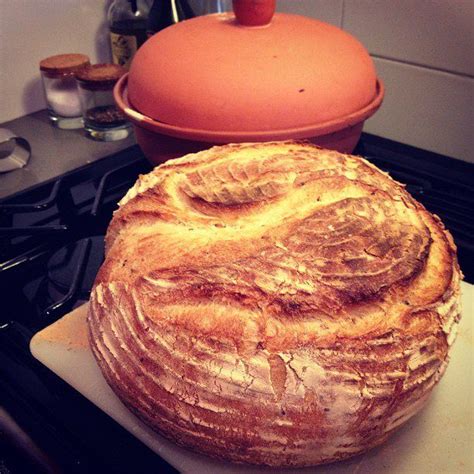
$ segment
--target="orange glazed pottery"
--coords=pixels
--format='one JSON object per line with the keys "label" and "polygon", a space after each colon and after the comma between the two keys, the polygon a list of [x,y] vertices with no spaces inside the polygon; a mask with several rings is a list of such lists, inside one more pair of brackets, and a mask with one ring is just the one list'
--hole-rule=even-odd
{"label": "orange glazed pottery", "polygon": [[384,91],[382,82],[377,79],[373,62],[365,49],[354,37],[334,26],[302,16],[274,13],[275,0],[233,0],[235,15],[230,13],[201,16],[162,30],[147,41],[135,55],[129,74],[124,76],[115,86],[115,97],[118,105],[133,123],[138,142],[149,159],[155,163],[190,152],[195,152],[215,144],[234,142],[253,142],[288,139],[307,139],[316,144],[344,152],[351,152],[359,139],[364,121],[376,111],[382,102]]}

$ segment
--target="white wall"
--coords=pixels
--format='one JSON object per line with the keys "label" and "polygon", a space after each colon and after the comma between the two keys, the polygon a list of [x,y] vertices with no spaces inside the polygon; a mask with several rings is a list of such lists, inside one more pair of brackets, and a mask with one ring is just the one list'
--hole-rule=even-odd
{"label": "white wall", "polygon": [[[373,56],[378,73],[386,84],[386,97],[381,109],[366,124],[365,131],[465,160],[474,162],[474,40],[474,0],[277,0],[278,10],[311,16],[344,28],[362,41]],[[106,0],[0,0],[0,122],[43,108],[44,104],[38,72],[38,61],[44,57],[64,52],[81,52],[89,54],[94,62],[110,60],[105,22]],[[201,0],[190,0],[194,7],[199,7]]]}
{"label": "white wall", "polygon": [[39,75],[39,61],[44,58],[56,54],[77,52],[89,55],[92,62],[108,62],[110,58],[107,33],[105,24],[107,0],[0,0],[0,123],[46,107]]}

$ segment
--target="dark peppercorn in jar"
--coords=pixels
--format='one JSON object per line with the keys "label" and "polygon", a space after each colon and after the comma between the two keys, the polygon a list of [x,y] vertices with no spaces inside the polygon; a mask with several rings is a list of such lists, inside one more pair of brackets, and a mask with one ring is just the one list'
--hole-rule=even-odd
{"label": "dark peppercorn in jar", "polygon": [[77,75],[85,130],[87,135],[91,138],[104,141],[113,141],[125,138],[129,135],[131,130],[130,124],[123,113],[116,107],[113,96],[113,89],[115,84],[126,71],[123,67],[113,64],[97,64],[86,68]]}

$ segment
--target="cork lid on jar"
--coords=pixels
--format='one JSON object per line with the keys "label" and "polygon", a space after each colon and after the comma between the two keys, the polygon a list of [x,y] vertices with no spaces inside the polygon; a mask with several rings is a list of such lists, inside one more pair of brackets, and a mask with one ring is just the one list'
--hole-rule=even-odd
{"label": "cork lid on jar", "polygon": [[114,64],[96,64],[83,69],[76,75],[76,77],[81,87],[88,90],[105,90],[112,89],[115,84],[127,71],[124,67]]}
{"label": "cork lid on jar", "polygon": [[65,75],[75,75],[77,72],[90,65],[90,60],[87,55],[75,53],[69,54],[62,54],[49,57],[40,61],[40,70],[48,76],[51,77],[57,77]]}

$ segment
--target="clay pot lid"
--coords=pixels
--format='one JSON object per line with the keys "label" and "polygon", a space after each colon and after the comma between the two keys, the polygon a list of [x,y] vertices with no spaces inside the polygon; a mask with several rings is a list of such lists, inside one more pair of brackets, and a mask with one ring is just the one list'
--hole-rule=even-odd
{"label": "clay pot lid", "polygon": [[312,19],[296,15],[273,14],[274,0],[234,0],[235,17],[232,13],[203,16],[179,23],[156,34],[139,49],[133,61],[128,79],[128,99],[135,110],[154,120],[184,128],[224,132],[267,131],[309,127],[343,117],[367,106],[377,94],[377,81],[373,62],[365,49],[354,37],[334,26]]}
{"label": "clay pot lid", "polygon": [[40,70],[47,74],[48,76],[52,77],[64,75],[73,75],[90,64],[90,60],[87,55],[76,53],[72,53],[68,54],[62,54],[49,57],[40,61]]}
{"label": "clay pot lid", "polygon": [[84,68],[75,75],[82,88],[93,90],[100,90],[111,89],[115,84],[127,71],[124,67],[114,64],[109,64],[106,63],[102,64],[97,64]]}

